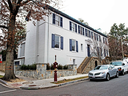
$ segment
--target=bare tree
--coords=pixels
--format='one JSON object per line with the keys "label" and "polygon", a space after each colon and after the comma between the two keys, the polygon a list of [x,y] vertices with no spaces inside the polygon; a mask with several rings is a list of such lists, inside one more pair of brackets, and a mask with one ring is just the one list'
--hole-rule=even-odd
{"label": "bare tree", "polygon": [[[7,50],[6,59],[5,75],[4,75],[3,79],[7,80],[16,78],[15,74],[14,73],[14,59],[13,55],[14,53],[14,49],[17,45],[18,44],[14,42],[17,41],[22,37],[18,35],[17,34],[18,30],[20,30],[24,29],[24,24],[17,18],[21,18],[22,17],[28,21],[34,20],[38,20],[38,21],[42,19],[44,15],[48,15],[48,11],[43,10],[48,8],[48,5],[57,6],[59,0],[2,0],[0,3],[0,28],[2,28],[2,33],[3,31],[4,36],[0,36],[0,41],[3,43],[0,43],[0,46],[5,46]],[[33,23],[35,24],[34,21]]]}
{"label": "bare tree", "polygon": [[[98,57],[98,58],[101,64],[102,58],[103,60],[105,56],[104,55],[104,48],[106,52],[106,49],[108,52],[109,47],[108,49],[108,45],[107,45],[102,42],[100,41],[102,40],[96,41],[98,40],[93,39],[93,45],[92,43],[93,47],[94,48],[90,48],[92,49],[91,52],[91,56],[93,56]],[[105,51],[106,57],[108,55]]]}

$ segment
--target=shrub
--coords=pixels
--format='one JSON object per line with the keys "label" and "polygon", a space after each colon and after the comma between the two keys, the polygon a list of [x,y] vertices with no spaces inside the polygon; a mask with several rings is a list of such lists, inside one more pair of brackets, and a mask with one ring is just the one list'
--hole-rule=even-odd
{"label": "shrub", "polygon": [[23,70],[36,70],[36,64],[28,65],[23,65],[25,64],[21,65],[20,69]]}
{"label": "shrub", "polygon": [[51,70],[54,70],[54,67],[52,63],[51,66]]}
{"label": "shrub", "polygon": [[58,71],[60,69],[61,71],[63,67],[62,66],[62,65],[59,64],[58,67]]}
{"label": "shrub", "polygon": [[68,66],[66,65],[63,66],[64,69],[68,69]]}
{"label": "shrub", "polygon": [[51,68],[48,62],[47,66],[47,70],[51,70],[49,69]]}

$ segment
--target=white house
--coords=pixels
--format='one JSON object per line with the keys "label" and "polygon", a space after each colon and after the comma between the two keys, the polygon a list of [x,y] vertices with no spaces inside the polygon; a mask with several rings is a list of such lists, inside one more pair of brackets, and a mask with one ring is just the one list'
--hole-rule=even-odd
{"label": "white house", "polygon": [[87,56],[90,57],[90,56],[94,51],[94,47],[98,47],[95,49],[100,50],[100,48],[103,55],[102,56],[103,58],[109,55],[108,39],[106,35],[96,30],[91,27],[84,24],[75,19],[64,13],[49,6],[49,11],[52,13],[48,16],[44,16],[45,20],[46,21],[36,21],[36,26],[34,26],[32,22],[28,22],[27,26],[26,39],[19,45],[18,52],[18,57],[19,59],[15,61],[20,61],[20,64],[29,64],[42,63],[46,63],[53,64],[55,61],[55,54],[57,57],[57,62],[62,65],[71,64],[77,64],[77,66],[78,68],[81,63]]}

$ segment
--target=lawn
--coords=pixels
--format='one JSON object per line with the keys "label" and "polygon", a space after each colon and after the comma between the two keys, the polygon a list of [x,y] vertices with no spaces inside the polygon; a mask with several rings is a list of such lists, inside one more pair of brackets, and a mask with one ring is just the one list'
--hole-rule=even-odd
{"label": "lawn", "polygon": [[2,76],[4,75],[0,75],[0,78],[4,77]]}
{"label": "lawn", "polygon": [[81,77],[72,79],[66,79],[59,81],[58,81],[55,83],[53,82],[51,83],[58,84],[64,83],[76,80],[88,78],[88,76],[83,76],[85,77]]}

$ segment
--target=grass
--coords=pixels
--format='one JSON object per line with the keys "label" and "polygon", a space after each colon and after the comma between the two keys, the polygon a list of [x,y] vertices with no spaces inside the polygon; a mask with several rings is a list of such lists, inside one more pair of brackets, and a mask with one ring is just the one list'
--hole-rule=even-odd
{"label": "grass", "polygon": [[4,75],[0,75],[0,78],[4,77],[2,76]]}
{"label": "grass", "polygon": [[66,79],[59,81],[58,81],[55,83],[53,82],[51,83],[58,84],[64,83],[77,80],[88,78],[88,76],[83,76],[85,77],[81,77],[72,79]]}

